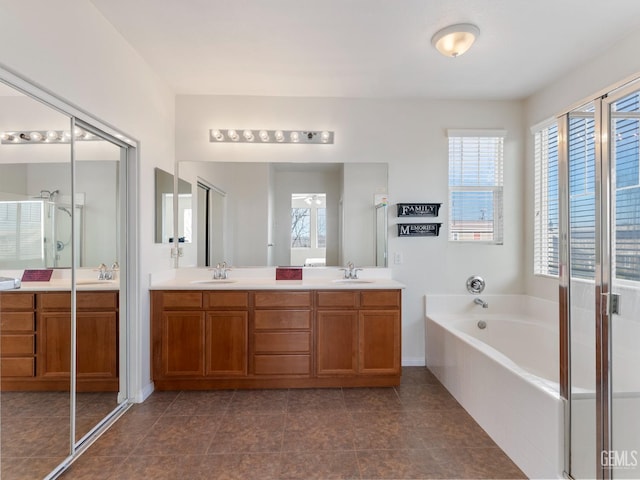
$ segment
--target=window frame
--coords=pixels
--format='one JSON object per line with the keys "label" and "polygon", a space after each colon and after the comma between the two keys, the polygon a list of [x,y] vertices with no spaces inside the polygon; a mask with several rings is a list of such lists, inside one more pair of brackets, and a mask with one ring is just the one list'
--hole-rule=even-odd
{"label": "window frame", "polygon": [[[448,241],[457,244],[473,244],[504,245],[504,147],[507,131],[502,129],[447,129],[448,143],[448,196],[449,202],[448,225]],[[463,231],[462,223],[471,221],[455,217],[457,210],[455,206],[454,195],[463,193],[473,194],[484,193],[491,194],[491,216],[492,220],[490,232],[484,231],[478,227]],[[458,157],[452,153],[458,142],[464,144],[465,140],[478,142],[478,155],[471,157],[465,157],[464,152]],[[465,165],[475,161],[477,165],[477,181],[473,182],[466,178],[463,172]],[[495,142],[492,163],[483,163],[481,158],[490,142]],[[481,173],[488,168],[494,178],[492,182],[486,182],[487,173]],[[451,174],[454,168],[460,169],[460,174]],[[487,233],[491,234],[491,238],[483,238]],[[458,238],[461,233],[466,238]],[[460,177],[455,180],[455,175]]]}

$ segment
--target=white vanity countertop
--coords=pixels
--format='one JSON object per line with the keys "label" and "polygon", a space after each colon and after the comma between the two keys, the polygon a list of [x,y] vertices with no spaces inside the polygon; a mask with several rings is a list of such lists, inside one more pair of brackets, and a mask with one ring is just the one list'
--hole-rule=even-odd
{"label": "white vanity countertop", "polygon": [[[54,269],[51,279],[49,281],[21,282],[20,289],[8,290],[8,292],[33,291],[71,291],[71,269]],[[78,269],[76,273],[76,290],[81,291],[106,291],[119,290],[120,284],[119,279],[111,280],[98,280],[98,272],[94,269]],[[23,270],[2,270],[0,275],[12,278],[22,278]]]}
{"label": "white vanity countertop", "polygon": [[358,279],[350,280],[342,278],[343,272],[334,267],[311,267],[303,268],[303,280],[275,280],[275,267],[263,268],[233,268],[229,271],[227,280],[212,280],[213,273],[210,269],[202,268],[182,268],[151,275],[150,290],[300,290],[324,290],[333,289],[337,290],[352,289],[401,289],[406,286],[390,277],[390,269],[382,268],[366,268],[358,273]]}

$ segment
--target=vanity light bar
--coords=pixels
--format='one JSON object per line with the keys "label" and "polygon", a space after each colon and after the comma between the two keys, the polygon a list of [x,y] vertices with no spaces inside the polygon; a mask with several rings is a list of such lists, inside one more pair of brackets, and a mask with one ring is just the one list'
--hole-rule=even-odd
{"label": "vanity light bar", "polygon": [[[0,132],[0,143],[5,144],[68,144],[71,140],[71,133],[67,130],[35,130],[33,131],[8,131]],[[79,128],[74,129],[74,137],[76,141],[101,141],[101,138]]]}
{"label": "vanity light bar", "polygon": [[215,143],[281,143],[320,144],[334,144],[334,131],[272,130],[222,129],[209,129],[210,142]]}

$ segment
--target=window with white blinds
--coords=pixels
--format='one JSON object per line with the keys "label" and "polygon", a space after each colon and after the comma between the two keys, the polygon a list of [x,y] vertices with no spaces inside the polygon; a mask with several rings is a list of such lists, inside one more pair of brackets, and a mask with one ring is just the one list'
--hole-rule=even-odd
{"label": "window with white blinds", "polygon": [[576,278],[593,279],[595,274],[595,124],[593,111],[587,111],[570,115],[568,129],[569,142],[568,149],[570,238],[571,277]]}
{"label": "window with white blinds", "polygon": [[614,263],[614,277],[618,279],[640,281],[640,127],[640,95],[636,92],[619,100],[613,104],[611,113],[612,121],[612,158],[615,182],[615,223],[613,247]]}
{"label": "window with white blinds", "polygon": [[0,201],[0,260],[4,263],[19,267],[32,266],[40,266],[44,258],[43,211],[43,203],[39,201]]}
{"label": "window with white blinds", "polygon": [[503,154],[505,130],[448,130],[449,146],[449,241],[483,242],[498,244],[503,244]]}
{"label": "window with white blinds", "polygon": [[543,275],[558,276],[559,272],[559,213],[558,180],[558,129],[557,122],[537,129],[534,133],[534,221],[534,274]]}

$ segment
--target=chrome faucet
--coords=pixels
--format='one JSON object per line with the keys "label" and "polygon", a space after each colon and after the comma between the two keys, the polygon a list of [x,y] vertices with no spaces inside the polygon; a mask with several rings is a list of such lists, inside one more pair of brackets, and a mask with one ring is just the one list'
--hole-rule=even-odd
{"label": "chrome faucet", "polygon": [[98,268],[99,275],[98,276],[98,280],[104,280],[106,281],[115,279],[115,273],[119,270],[119,266],[118,262],[114,262],[110,269],[103,263],[100,264]]}
{"label": "chrome faucet", "polygon": [[353,262],[348,262],[346,268],[341,268],[340,270],[344,271],[343,279],[358,279],[358,272],[362,270],[362,268],[356,268]]}
{"label": "chrome faucet", "polygon": [[474,301],[475,304],[480,305],[485,309],[489,307],[489,304],[481,299],[479,298],[475,298]]}
{"label": "chrome faucet", "polygon": [[227,279],[228,277],[228,271],[231,269],[228,267],[226,262],[222,262],[217,264],[214,270],[213,277],[213,279]]}

